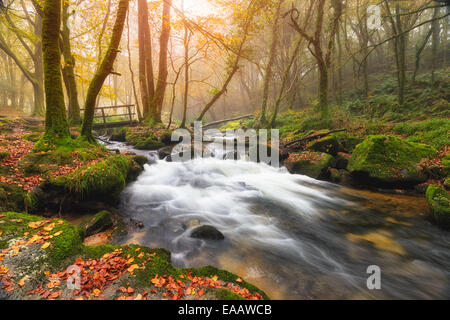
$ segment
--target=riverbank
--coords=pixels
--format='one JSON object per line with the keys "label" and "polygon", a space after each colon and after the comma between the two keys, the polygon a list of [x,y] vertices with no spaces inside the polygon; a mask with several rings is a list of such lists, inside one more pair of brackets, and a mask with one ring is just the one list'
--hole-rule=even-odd
{"label": "riverbank", "polygon": [[[125,246],[103,245],[110,240],[89,242],[84,226],[90,223],[92,215],[99,210],[114,209],[120,200],[121,191],[139,175],[148,159],[134,154],[111,151],[99,145],[87,145],[76,139],[77,131],[72,132],[74,140],[52,144],[42,141],[43,127],[41,122],[31,119],[8,119],[2,118],[0,129],[1,169],[0,208],[0,294],[3,299],[124,299],[128,300],[165,299],[268,299],[266,294],[232,273],[212,267],[179,269],[172,266],[170,252],[163,249],[152,249],[141,246]],[[74,291],[67,288],[66,282],[70,275],[66,271],[70,265],[80,270],[81,288]],[[93,233],[106,231],[106,238],[114,236],[114,232],[125,232],[126,226],[119,220]],[[80,227],[55,216],[80,216],[86,217]],[[93,242],[98,246],[85,245]]]}

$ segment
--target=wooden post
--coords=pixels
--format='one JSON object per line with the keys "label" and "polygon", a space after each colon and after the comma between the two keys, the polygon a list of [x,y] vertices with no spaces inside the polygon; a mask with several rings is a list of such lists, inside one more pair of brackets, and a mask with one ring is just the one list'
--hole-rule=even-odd
{"label": "wooden post", "polygon": [[102,113],[103,123],[106,124],[106,118],[105,113],[103,108],[101,109]]}
{"label": "wooden post", "polygon": [[129,115],[130,123],[132,122],[132,115],[131,106],[129,105],[127,106]]}

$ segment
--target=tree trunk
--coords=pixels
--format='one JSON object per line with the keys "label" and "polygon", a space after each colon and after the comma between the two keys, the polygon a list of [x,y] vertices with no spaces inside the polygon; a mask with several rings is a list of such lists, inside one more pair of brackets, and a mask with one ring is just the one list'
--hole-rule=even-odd
{"label": "tree trunk", "polygon": [[[439,41],[440,28],[439,27],[439,22],[438,20],[434,20],[431,27],[432,31],[432,82],[433,86],[434,84],[436,79],[435,78],[435,70],[436,72],[438,62],[437,61],[437,56]],[[439,14],[439,9],[441,8],[435,8],[434,10],[433,19],[437,19]]]}
{"label": "tree trunk", "polygon": [[[184,30],[185,28],[184,41],[184,61],[185,67],[184,65],[185,74],[183,102],[183,114],[182,121],[180,127],[181,128],[185,128],[186,124],[187,109],[188,101],[189,79],[189,31],[186,25],[185,24]],[[183,0],[183,4],[184,6],[184,2]]]}
{"label": "tree trunk", "polygon": [[274,63],[276,51],[278,40],[279,35],[278,34],[278,24],[281,12],[281,7],[284,0],[279,0],[278,3],[275,15],[275,20],[272,28],[271,41],[271,45],[269,55],[266,66],[266,70],[263,83],[263,92],[261,109],[261,113],[259,121],[259,126],[263,127],[267,126],[267,121],[266,117],[267,109],[269,94],[269,90],[270,82],[272,79],[273,70],[272,68]]}
{"label": "tree trunk", "polygon": [[142,121],[143,117],[142,116],[137,93],[135,82],[131,56],[130,39],[129,14],[128,16],[127,14],[127,42],[128,60],[128,64],[132,86],[132,89],[135,101],[138,118],[139,121]]}
{"label": "tree trunk", "polygon": [[128,10],[129,0],[120,0],[118,5],[117,14],[112,33],[111,41],[105,56],[90,85],[88,89],[85,105],[85,112],[81,135],[90,141],[94,141],[92,134],[92,130],[95,108],[95,102],[104,82],[113,70],[113,66],[119,50],[118,51],[124,27],[126,15]]}
{"label": "tree trunk", "polygon": [[324,119],[328,117],[328,70],[325,64],[323,63],[319,63],[319,92],[318,94],[319,102],[318,106],[321,118]]}
{"label": "tree trunk", "polygon": [[60,63],[61,59],[59,40],[61,21],[61,13],[62,9],[61,0],[45,0],[43,9],[44,13],[42,24],[42,38],[43,50],[44,76],[46,107],[45,128],[46,136],[57,138],[64,138],[70,136],[66,114],[61,74],[61,67]]}
{"label": "tree trunk", "polygon": [[64,1],[63,16],[62,39],[62,43],[64,62],[63,73],[66,86],[67,95],[69,100],[68,113],[69,122],[72,124],[77,125],[81,123],[80,111],[80,107],[78,99],[78,93],[74,70],[75,66],[75,60],[73,56],[71,51],[70,36],[70,30],[68,26],[68,20],[70,16],[68,3]]}
{"label": "tree trunk", "polygon": [[155,114],[153,118],[154,122],[161,122],[161,115],[167,83],[168,71],[167,61],[168,53],[168,45],[170,36],[171,28],[171,16],[171,10],[172,0],[164,0],[163,3],[162,25],[161,30],[160,42],[159,63],[159,67],[158,76],[154,99],[153,99],[151,107],[154,110]]}
{"label": "tree trunk", "polygon": [[139,53],[139,82],[142,102],[143,112],[143,117],[146,118],[149,113],[150,103],[149,90],[147,80],[146,41],[147,42],[145,29],[148,28],[148,11],[147,4],[146,0],[138,0],[138,31]]}

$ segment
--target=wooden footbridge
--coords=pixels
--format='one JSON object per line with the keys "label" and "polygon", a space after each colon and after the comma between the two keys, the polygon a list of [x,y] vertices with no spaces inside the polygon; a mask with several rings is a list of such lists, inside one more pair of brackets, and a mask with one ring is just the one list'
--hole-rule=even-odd
{"label": "wooden footbridge", "polygon": [[[139,122],[136,116],[135,105],[117,105],[119,106],[97,107],[95,110],[93,129],[102,129],[115,128],[127,126],[138,126]],[[107,114],[106,110],[117,110],[120,109],[126,111],[121,113],[114,112],[114,114]],[[100,121],[96,121],[96,119],[103,119]],[[84,112],[84,109],[80,110]]]}

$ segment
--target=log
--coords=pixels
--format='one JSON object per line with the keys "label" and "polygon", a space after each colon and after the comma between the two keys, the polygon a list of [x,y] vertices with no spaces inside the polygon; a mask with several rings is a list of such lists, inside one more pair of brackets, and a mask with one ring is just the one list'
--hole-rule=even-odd
{"label": "log", "polygon": [[221,120],[212,122],[205,125],[203,125],[203,129],[204,128],[212,126],[223,123],[233,121],[235,121],[248,118],[252,118],[255,116],[253,115],[244,115],[246,116],[242,116],[234,118]]}
{"label": "log", "polygon": [[292,141],[284,145],[283,148],[289,148],[289,147],[299,143],[302,143],[311,141],[325,137],[333,133],[335,133],[347,131],[347,129],[341,129],[337,130],[334,130],[324,133],[308,136],[298,140]]}

